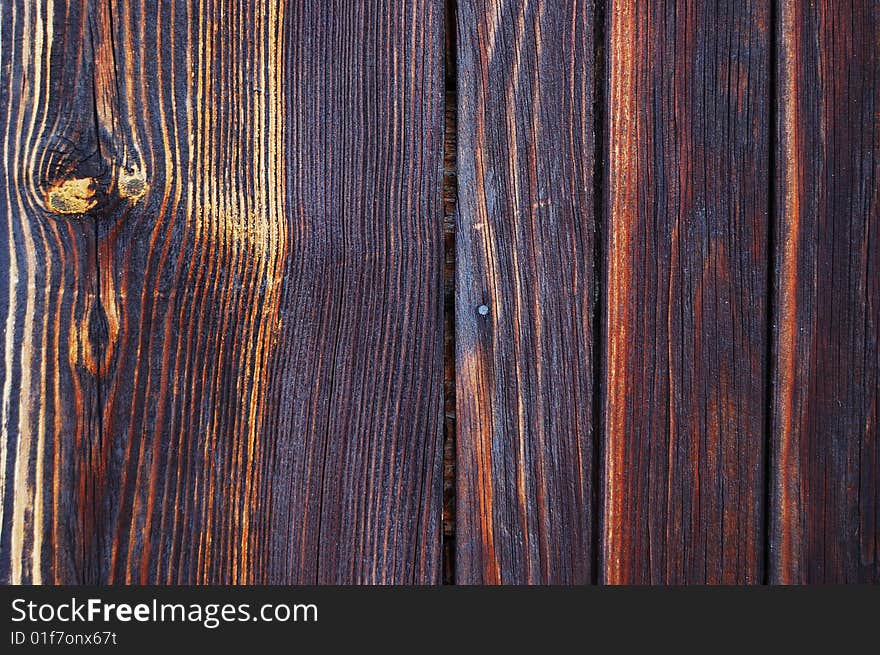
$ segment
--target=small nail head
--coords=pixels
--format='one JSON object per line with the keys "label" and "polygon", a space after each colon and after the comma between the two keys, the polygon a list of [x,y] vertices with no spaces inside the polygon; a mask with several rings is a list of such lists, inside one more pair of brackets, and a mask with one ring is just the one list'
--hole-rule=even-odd
{"label": "small nail head", "polygon": [[485,316],[489,313],[489,309],[487,305],[480,305],[477,310],[478,312],[481,316]]}

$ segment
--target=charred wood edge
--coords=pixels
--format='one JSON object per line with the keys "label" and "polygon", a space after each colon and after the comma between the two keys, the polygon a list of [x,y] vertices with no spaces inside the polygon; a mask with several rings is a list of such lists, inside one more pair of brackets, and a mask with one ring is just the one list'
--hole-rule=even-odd
{"label": "charred wood edge", "polygon": [[457,159],[458,155],[457,138],[457,0],[445,0],[445,78],[444,101],[444,145],[442,186],[444,261],[443,265],[444,341],[443,422],[443,497],[442,520],[442,584],[455,584],[455,524],[456,482],[455,359],[455,237],[458,194],[457,181]]}

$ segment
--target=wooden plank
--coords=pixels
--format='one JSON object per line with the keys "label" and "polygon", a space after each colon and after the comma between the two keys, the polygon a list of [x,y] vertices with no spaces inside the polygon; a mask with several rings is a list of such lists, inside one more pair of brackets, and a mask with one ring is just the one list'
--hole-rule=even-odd
{"label": "wooden plank", "polygon": [[778,583],[825,583],[880,582],[880,451],[878,425],[880,402],[880,209],[878,138],[880,131],[880,8],[876,2],[841,3],[830,0],[811,3],[782,0],[779,5],[778,58],[778,208],[776,215],[778,324],[776,329],[771,542],[771,581]]}
{"label": "wooden plank", "polygon": [[603,580],[608,583],[754,583],[762,580],[767,318],[770,2],[706,3],[689,0],[650,3],[622,0],[610,4],[608,48],[609,188],[607,311],[603,544]]}
{"label": "wooden plank", "polygon": [[[41,17],[33,2],[3,7],[4,40],[13,34],[15,63],[3,66],[5,88],[21,88],[3,100],[15,110],[5,125],[5,164],[23,183],[6,195],[13,237],[5,266],[18,268],[6,302],[4,433],[10,435],[4,465],[2,534],[5,578],[59,581],[168,583],[291,582],[436,582],[440,572],[442,323],[442,259],[443,7],[441,2],[413,0],[391,8],[377,2],[216,0],[195,6],[144,1],[124,3],[54,3],[54,13]],[[35,160],[40,183],[66,184],[69,198],[23,199]],[[58,540],[36,545],[39,525],[54,523]],[[87,208],[87,215],[44,216],[54,201],[57,213]],[[22,374],[31,376],[18,388],[7,381]],[[86,421],[100,407],[100,428]]]}
{"label": "wooden plank", "polygon": [[92,87],[86,59],[75,45],[88,37],[87,17],[79,5],[57,6],[53,15],[50,4],[15,1],[0,4],[0,90],[0,137],[2,141],[0,209],[0,332],[4,346],[0,385],[0,582],[18,584],[90,581],[98,564],[93,557],[95,488],[91,474],[96,462],[94,450],[100,439],[97,371],[101,356],[102,321],[99,307],[95,247],[95,222],[86,214],[95,201],[91,179],[99,174],[100,164],[94,156],[97,146],[92,115]]}
{"label": "wooden plank", "polygon": [[108,583],[239,583],[261,579],[257,537],[266,500],[260,492],[266,474],[265,453],[281,435],[266,433],[263,423],[268,403],[268,362],[284,325],[279,306],[294,214],[286,196],[286,172],[294,164],[285,147],[287,49],[283,8],[271,1],[223,1],[196,7],[148,2],[94,5],[95,77],[97,86],[96,123],[101,131],[103,159],[118,179],[99,218],[99,258],[102,304],[108,318],[107,355],[102,373],[106,478],[101,560]]}
{"label": "wooden plank", "polygon": [[[443,253],[442,210],[444,3],[440,0],[409,0],[405,3],[353,0],[331,4],[315,0],[302,15],[302,51],[309,54],[297,99],[321,97],[317,108],[301,107],[292,140],[301,145],[302,175],[292,187],[296,203],[307,208],[299,247],[303,260],[283,310],[293,316],[324,304],[330,288],[336,324],[335,344],[325,360],[333,364],[331,387],[313,389],[316,377],[302,365],[313,360],[312,322],[302,322],[302,335],[288,342],[302,351],[301,362],[284,354],[278,358],[277,374],[286,389],[308,390],[309,403],[328,399],[326,426],[320,423],[308,447],[322,467],[289,476],[290,501],[277,494],[275,501],[295,523],[301,515],[318,516],[310,486],[321,481],[318,531],[296,531],[288,554],[295,570],[315,551],[318,583],[439,583],[442,509]],[[295,406],[275,423],[292,422],[287,443],[296,446],[309,425],[308,414]],[[309,47],[330,25],[335,38],[315,50]],[[272,539],[282,538],[288,517],[272,526]],[[327,369],[324,361],[313,363],[317,376]]]}
{"label": "wooden plank", "polygon": [[548,2],[465,0],[458,3],[458,48],[459,198],[457,248],[456,343],[457,386],[457,495],[456,576],[459,583],[588,583],[592,579],[594,415],[593,398],[595,280],[594,271],[594,11],[592,1]]}

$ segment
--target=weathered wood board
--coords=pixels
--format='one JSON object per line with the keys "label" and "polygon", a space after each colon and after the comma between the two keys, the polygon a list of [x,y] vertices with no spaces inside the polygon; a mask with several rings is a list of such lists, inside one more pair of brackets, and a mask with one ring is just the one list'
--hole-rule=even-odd
{"label": "weathered wood board", "polygon": [[442,239],[439,171],[442,167],[444,15],[443,3],[412,1],[391,12],[377,2],[277,2],[270,0],[224,0],[205,4],[145,2],[9,2],[2,6],[4,221],[4,315],[2,565],[5,581],[66,583],[436,582],[440,571],[439,545],[442,372]]}
{"label": "weathered wood board", "polygon": [[690,0],[639,2],[611,2],[608,38],[608,181],[604,435],[603,581],[610,583],[761,583],[763,568],[768,316],[768,262],[771,26],[769,2],[709,3]]}
{"label": "weathered wood board", "polygon": [[463,583],[589,583],[593,577],[595,415],[593,362],[597,352],[593,315],[596,307],[594,162],[596,138],[594,120],[594,9],[591,1],[543,3],[466,0],[458,4],[458,197],[456,338],[458,457],[456,580]]}
{"label": "weathered wood board", "polygon": [[880,582],[880,201],[877,134],[880,123],[880,9],[876,1],[532,0],[211,0],[206,2],[9,0],[0,4],[0,489],[0,583],[676,584]]}
{"label": "weathered wood board", "polygon": [[784,0],[779,3],[777,76],[779,97],[777,124],[776,294],[778,310],[774,354],[772,522],[770,541],[770,580],[775,583],[825,583],[880,582],[880,310],[880,94],[880,6],[875,2],[840,3],[829,0],[813,3]]}

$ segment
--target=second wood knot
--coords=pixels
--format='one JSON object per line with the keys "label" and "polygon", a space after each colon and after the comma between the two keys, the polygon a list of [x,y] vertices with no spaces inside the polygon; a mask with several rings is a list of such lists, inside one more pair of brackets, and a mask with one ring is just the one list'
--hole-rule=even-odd
{"label": "second wood knot", "polygon": [[134,202],[141,198],[146,192],[148,187],[145,172],[141,169],[135,167],[126,169],[121,168],[118,175],[117,184],[118,192],[120,196]]}

